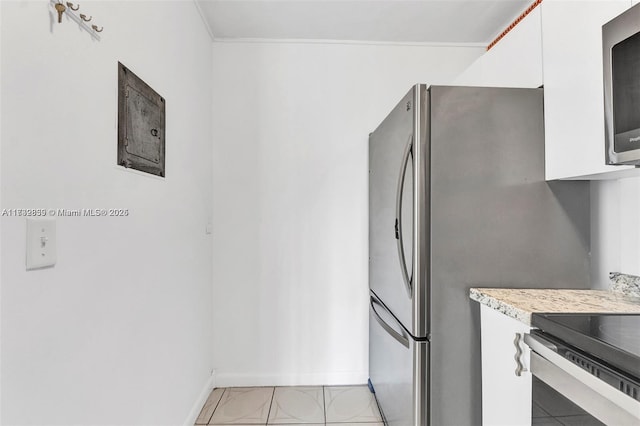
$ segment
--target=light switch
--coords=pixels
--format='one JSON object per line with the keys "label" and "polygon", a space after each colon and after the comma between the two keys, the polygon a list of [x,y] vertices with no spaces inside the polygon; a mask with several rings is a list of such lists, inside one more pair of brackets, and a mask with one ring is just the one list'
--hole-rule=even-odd
{"label": "light switch", "polygon": [[36,269],[55,265],[56,261],[56,224],[55,219],[27,219],[27,223],[26,266],[27,270]]}

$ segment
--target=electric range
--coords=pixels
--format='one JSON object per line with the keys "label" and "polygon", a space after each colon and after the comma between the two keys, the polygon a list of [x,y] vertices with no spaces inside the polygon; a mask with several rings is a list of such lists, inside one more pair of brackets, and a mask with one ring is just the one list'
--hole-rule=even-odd
{"label": "electric range", "polygon": [[603,361],[613,367],[628,373],[635,377],[640,379],[640,315],[636,314],[534,314],[532,318],[532,325],[540,329],[547,334],[553,336],[582,351]]}
{"label": "electric range", "polygon": [[540,379],[606,424],[624,425],[629,424],[640,425],[640,314],[533,314],[532,319],[532,326],[537,328],[524,338],[531,349],[531,372]]}

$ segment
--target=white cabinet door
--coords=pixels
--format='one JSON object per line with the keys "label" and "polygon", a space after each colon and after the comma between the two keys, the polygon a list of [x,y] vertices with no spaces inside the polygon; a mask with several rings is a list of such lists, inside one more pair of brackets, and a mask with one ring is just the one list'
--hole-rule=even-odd
{"label": "white cabinet door", "polygon": [[481,305],[481,345],[482,367],[482,410],[483,426],[531,426],[531,414],[532,378],[529,369],[529,349],[522,341],[518,342],[523,355],[518,357],[526,371],[522,371],[520,375],[516,374],[517,365],[516,360],[516,345],[514,341],[517,336],[529,332],[530,327],[523,323],[484,305]]}
{"label": "white cabinet door", "polygon": [[630,0],[580,1],[546,0],[541,4],[542,22],[543,69],[545,94],[545,157],[546,179],[572,179],[607,173],[593,178],[620,177],[618,172],[633,169],[629,166],[605,166],[603,87],[601,26],[632,5]]}
{"label": "white cabinet door", "polygon": [[541,21],[540,8],[538,7],[528,15],[511,31],[492,48],[479,58],[454,81],[455,85],[472,86],[522,87],[529,88],[539,87],[542,83],[542,54]]}

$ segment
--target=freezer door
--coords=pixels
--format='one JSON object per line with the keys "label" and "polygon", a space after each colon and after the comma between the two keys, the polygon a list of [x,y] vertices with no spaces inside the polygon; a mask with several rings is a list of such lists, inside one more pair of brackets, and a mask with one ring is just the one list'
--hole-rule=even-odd
{"label": "freezer door", "polygon": [[428,342],[416,342],[400,325],[372,293],[370,309],[370,379],[381,411],[388,426],[428,426],[428,409],[427,404],[429,400],[426,394],[428,383],[428,374],[425,369],[428,365]]}
{"label": "freezer door", "polygon": [[420,310],[415,307],[419,305],[416,295],[423,294],[413,285],[416,280],[415,216],[417,151],[419,139],[416,135],[416,115],[420,113],[425,91],[425,86],[415,86],[405,96],[369,138],[369,240],[370,250],[369,275],[370,287],[401,322],[406,329],[415,337],[426,337],[426,332],[423,319],[419,317]]}

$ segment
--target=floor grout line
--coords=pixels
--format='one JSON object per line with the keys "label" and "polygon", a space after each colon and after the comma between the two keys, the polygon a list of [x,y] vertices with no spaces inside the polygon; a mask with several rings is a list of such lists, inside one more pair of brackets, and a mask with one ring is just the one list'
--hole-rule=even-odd
{"label": "floor grout line", "polygon": [[271,409],[272,409],[273,401],[274,400],[276,387],[274,386],[273,388],[271,400],[269,408],[269,411],[267,416],[267,420],[265,424],[265,426],[269,424],[269,420]]}
{"label": "floor grout line", "polygon": [[[227,390],[227,388],[223,388],[223,391],[213,411],[212,412],[210,419],[207,421],[207,425],[210,425],[212,419],[214,414],[223,398]],[[216,389],[214,388],[211,393]]]}
{"label": "floor grout line", "polygon": [[325,387],[327,387],[323,385],[322,388],[323,404],[324,422],[325,426],[327,425],[327,420],[328,422],[327,415],[325,391]]}

